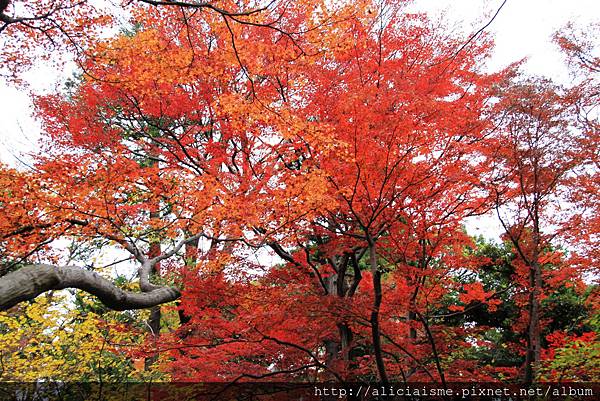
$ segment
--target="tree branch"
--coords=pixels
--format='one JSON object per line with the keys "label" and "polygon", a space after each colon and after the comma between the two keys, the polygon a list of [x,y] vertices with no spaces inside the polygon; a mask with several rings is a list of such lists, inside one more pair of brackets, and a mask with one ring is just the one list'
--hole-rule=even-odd
{"label": "tree branch", "polygon": [[273,4],[273,0],[265,6],[260,8],[253,9],[236,12],[227,10],[220,8],[209,2],[202,1],[198,2],[175,1],[167,0],[138,0],[138,2],[148,4],[154,6],[171,6],[194,9],[210,9],[221,15],[232,17],[232,16],[239,17],[250,16],[267,10],[269,6]]}
{"label": "tree branch", "polygon": [[96,296],[103,304],[114,310],[143,309],[173,301],[179,298],[180,294],[178,289],[171,287],[161,287],[148,292],[136,293],[122,290],[106,279],[102,277],[97,273],[72,266],[66,266],[62,267],[44,264],[33,264],[10,273],[0,278],[0,311],[6,310],[22,301],[30,300],[47,291],[74,288],[82,290]]}

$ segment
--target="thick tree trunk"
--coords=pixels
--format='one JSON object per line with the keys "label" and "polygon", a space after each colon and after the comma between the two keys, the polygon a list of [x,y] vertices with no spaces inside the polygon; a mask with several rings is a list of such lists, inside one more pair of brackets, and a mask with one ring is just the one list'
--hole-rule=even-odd
{"label": "thick tree trunk", "polygon": [[[328,338],[324,340],[325,350],[325,365],[331,369],[335,369],[335,365],[338,358],[338,354],[340,350],[340,342],[338,338]],[[327,292],[329,297],[338,297],[337,291],[338,273],[332,274],[324,278],[323,281],[326,286]]]}
{"label": "thick tree trunk", "polygon": [[23,301],[30,300],[47,291],[74,288],[82,290],[98,297],[101,302],[113,310],[144,309],[179,299],[180,293],[178,289],[170,287],[160,287],[144,293],[135,293],[122,290],[95,272],[72,266],[56,266],[44,264],[33,264],[0,277],[0,310],[5,310]]}
{"label": "thick tree trunk", "polygon": [[[156,345],[160,336],[161,312],[160,306],[153,306],[150,311],[150,315],[147,321],[148,326],[150,333],[153,339],[153,343]],[[144,370],[150,370],[152,366],[158,359],[159,355],[156,350],[152,355],[145,358],[144,363]]]}
{"label": "thick tree trunk", "polygon": [[374,295],[374,300],[370,320],[372,331],[372,338],[375,358],[380,380],[384,385],[388,383],[388,380],[384,363],[381,342],[381,337],[379,325],[379,313],[382,300],[381,273],[378,267],[376,250],[374,242],[369,245],[371,271],[373,279]]}
{"label": "thick tree trunk", "polygon": [[540,229],[539,208],[539,204],[537,200],[533,203],[533,243],[534,247],[529,268],[529,284],[530,288],[529,301],[529,319],[527,341],[527,348],[524,379],[525,383],[530,384],[534,382],[536,378],[541,356],[541,338],[540,315],[540,296],[542,288],[542,275],[540,263],[540,255],[542,248],[542,241]]}
{"label": "thick tree trunk", "polygon": [[539,295],[541,288],[541,270],[538,262],[536,260],[530,268],[529,281],[531,290],[529,296],[529,319],[527,341],[527,350],[526,354],[524,378],[525,383],[530,384],[534,382],[537,374],[537,368],[540,362],[541,352],[541,341],[540,312]]}
{"label": "thick tree trunk", "polygon": [[346,323],[338,324],[338,328],[340,337],[340,351],[342,360],[346,362],[346,363],[350,361],[350,351],[351,351],[350,347],[352,342],[353,336],[352,330]]}
{"label": "thick tree trunk", "polygon": [[[334,266],[337,273],[331,275],[324,278],[323,281],[330,297],[342,298],[346,297],[352,297],[355,290],[354,286],[358,284],[357,280],[360,280],[360,273],[358,269],[358,263],[354,259],[354,280],[350,288],[346,280],[346,274],[348,266],[354,255],[347,254],[341,257],[331,259],[330,263]],[[351,328],[347,323],[341,322],[337,324],[338,334],[337,338],[329,338],[324,341],[325,347],[325,363],[328,368],[338,371],[341,366],[347,366],[350,360],[350,350],[353,334]]]}
{"label": "thick tree trunk", "polygon": [[[157,343],[160,336],[161,316],[161,308],[159,304],[151,308],[150,315],[147,323],[152,337],[155,344]],[[156,239],[150,243],[148,255],[149,259],[157,257],[161,254],[161,245],[160,240]],[[149,370],[154,363],[158,360],[158,354],[157,352],[145,359],[145,370]],[[153,266],[150,276],[160,276],[160,261]],[[157,202],[154,210],[150,212],[150,218],[160,218],[159,210],[160,206]]]}

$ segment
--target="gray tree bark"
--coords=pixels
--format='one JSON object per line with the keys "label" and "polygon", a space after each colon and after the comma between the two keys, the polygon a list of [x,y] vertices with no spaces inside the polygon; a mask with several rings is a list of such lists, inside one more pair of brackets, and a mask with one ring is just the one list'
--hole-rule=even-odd
{"label": "gray tree bark", "polygon": [[142,309],[151,307],[176,300],[180,297],[179,289],[172,287],[160,287],[152,286],[149,291],[140,293],[125,291],[115,285],[95,272],[72,266],[56,266],[45,264],[32,264],[10,273],[0,278],[0,311],[6,310],[22,301],[30,300],[47,291],[71,288],[76,288],[87,292],[95,296],[108,307],[114,310]]}

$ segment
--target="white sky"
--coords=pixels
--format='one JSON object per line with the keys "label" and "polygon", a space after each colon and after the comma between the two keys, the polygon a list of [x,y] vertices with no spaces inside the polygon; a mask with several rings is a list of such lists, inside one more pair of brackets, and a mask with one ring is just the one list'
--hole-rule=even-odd
{"label": "white sky", "polygon": [[[555,31],[571,21],[581,26],[600,21],[600,0],[509,0],[487,31],[495,36],[496,48],[490,64],[491,68],[496,68],[527,56],[526,71],[545,76],[565,82],[568,78],[560,53],[551,42],[551,36]],[[31,116],[31,105],[28,92],[14,88],[0,82],[0,161],[19,167],[19,158],[26,160],[22,153],[35,151],[40,129],[39,125]],[[465,32],[472,33],[482,27],[501,4],[503,0],[416,0],[414,7],[421,11],[431,12],[439,16],[442,11],[451,25],[459,24]],[[39,66],[26,76],[34,90],[47,90],[69,75],[70,71],[56,71],[44,66]],[[471,232],[483,234],[491,239],[500,231],[497,225],[488,218],[474,220],[469,226]]]}

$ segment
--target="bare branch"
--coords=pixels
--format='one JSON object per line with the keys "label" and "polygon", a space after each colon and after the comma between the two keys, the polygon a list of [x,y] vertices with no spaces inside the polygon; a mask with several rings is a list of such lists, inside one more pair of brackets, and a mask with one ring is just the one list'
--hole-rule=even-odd
{"label": "bare branch", "polygon": [[201,2],[172,1],[166,0],[138,0],[139,3],[144,3],[155,6],[170,6],[194,9],[208,9],[216,12],[222,15],[232,17],[241,17],[254,15],[266,10],[273,2],[269,3],[267,6],[255,9],[237,12],[230,11],[217,7],[209,2],[199,1]]}

